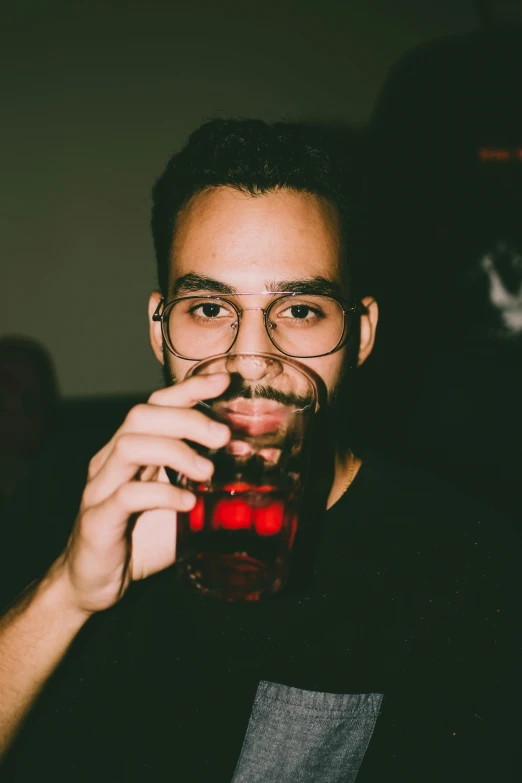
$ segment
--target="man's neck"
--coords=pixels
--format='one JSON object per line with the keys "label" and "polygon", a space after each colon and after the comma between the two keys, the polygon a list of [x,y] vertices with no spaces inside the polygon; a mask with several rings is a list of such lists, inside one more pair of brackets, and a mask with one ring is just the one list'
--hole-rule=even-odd
{"label": "man's neck", "polygon": [[361,459],[357,457],[350,450],[345,450],[336,452],[334,478],[327,502],[327,509],[330,509],[345,493],[355,478],[360,468],[362,463]]}

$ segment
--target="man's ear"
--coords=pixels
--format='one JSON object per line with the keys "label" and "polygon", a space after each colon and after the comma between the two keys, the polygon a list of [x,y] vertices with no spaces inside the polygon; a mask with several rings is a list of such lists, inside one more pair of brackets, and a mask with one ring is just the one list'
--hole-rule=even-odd
{"label": "man's ear", "polygon": [[151,346],[154,353],[159,362],[163,364],[164,359],[163,354],[163,340],[162,336],[161,321],[152,321],[152,316],[159,304],[162,298],[160,291],[153,291],[149,298],[148,310],[149,324],[149,337]]}
{"label": "man's ear", "polygon": [[365,312],[360,317],[360,342],[357,366],[361,366],[370,354],[374,346],[378,317],[378,306],[376,301],[371,297],[364,297],[361,301],[365,308]]}

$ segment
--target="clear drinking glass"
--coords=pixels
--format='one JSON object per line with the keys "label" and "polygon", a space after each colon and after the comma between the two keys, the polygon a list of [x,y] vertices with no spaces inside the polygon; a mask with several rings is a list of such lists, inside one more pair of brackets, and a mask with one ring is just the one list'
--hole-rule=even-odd
{"label": "clear drinking glass", "polygon": [[220,397],[199,403],[197,407],[211,417],[227,424],[233,433],[230,442],[223,448],[210,450],[191,444],[212,461],[216,469],[210,482],[193,482],[179,475],[177,483],[195,493],[198,502],[190,512],[178,513],[177,564],[181,577],[200,591],[227,600],[255,600],[279,591],[287,579],[292,549],[298,526],[302,489],[307,467],[307,436],[310,420],[318,408],[317,386],[312,375],[298,362],[270,354],[227,353],[200,362],[192,367],[187,376],[228,372],[231,377],[230,385]]}

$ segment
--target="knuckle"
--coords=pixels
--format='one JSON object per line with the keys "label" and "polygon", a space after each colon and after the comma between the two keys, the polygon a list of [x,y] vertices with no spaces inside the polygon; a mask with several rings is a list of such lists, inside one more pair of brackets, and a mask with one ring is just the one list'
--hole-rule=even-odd
{"label": "knuckle", "polygon": [[93,505],[91,499],[91,493],[88,487],[84,491],[80,504],[79,514],[82,515],[87,512],[88,509]]}
{"label": "knuckle", "polygon": [[78,518],[78,527],[80,532],[90,528],[95,520],[96,514],[95,510],[91,507],[87,507],[80,511]]}
{"label": "knuckle", "polygon": [[80,506],[80,510],[81,514],[84,510],[96,505],[96,498],[92,484],[88,482],[85,487],[83,493],[81,500]]}
{"label": "knuckle", "polygon": [[162,392],[163,390],[159,389],[161,390],[156,390],[149,396],[148,400],[148,404],[160,404],[161,401],[163,396]]}
{"label": "knuckle", "polygon": [[117,455],[122,456],[128,453],[129,448],[132,441],[132,436],[126,433],[120,433],[116,438],[114,446],[114,450]]}
{"label": "knuckle", "polygon": [[89,462],[87,472],[87,476],[90,480],[98,471],[98,467],[100,459],[98,452],[97,454],[93,456]]}
{"label": "knuckle", "polygon": [[132,408],[129,412],[126,417],[126,424],[132,427],[137,426],[141,423],[146,413],[147,409],[147,404],[141,403]]}
{"label": "knuckle", "polygon": [[121,485],[114,493],[114,498],[118,506],[125,510],[131,505],[133,496],[133,488],[129,483]]}

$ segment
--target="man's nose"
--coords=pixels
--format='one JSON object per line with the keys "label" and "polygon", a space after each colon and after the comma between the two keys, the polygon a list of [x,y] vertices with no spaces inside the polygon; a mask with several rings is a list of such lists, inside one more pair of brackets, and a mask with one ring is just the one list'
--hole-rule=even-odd
{"label": "man's nose", "polygon": [[251,388],[255,388],[256,384],[260,383],[265,384],[270,384],[280,375],[284,372],[284,368],[280,360],[275,356],[262,356],[255,354],[254,355],[242,353],[242,354],[231,353],[228,357],[225,364],[225,369],[232,374],[237,372]]}
{"label": "man's nose", "polygon": [[249,308],[243,311],[239,326],[239,333],[232,349],[235,352],[257,352],[274,353],[278,352],[268,336],[265,326],[264,314],[262,308]]}

